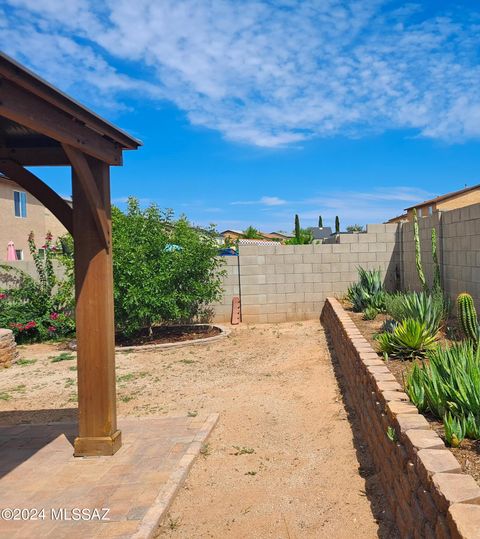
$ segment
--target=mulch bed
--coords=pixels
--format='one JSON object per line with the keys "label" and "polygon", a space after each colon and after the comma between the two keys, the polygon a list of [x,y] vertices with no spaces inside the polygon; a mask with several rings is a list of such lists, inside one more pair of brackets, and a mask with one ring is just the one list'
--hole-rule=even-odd
{"label": "mulch bed", "polygon": [[[469,440],[465,439],[459,448],[449,448],[458,460],[464,473],[471,474],[480,485],[480,440]],[[364,337],[369,341],[375,351],[379,350],[375,335],[380,332],[384,322],[389,316],[380,313],[374,321],[363,320],[363,313],[354,313],[346,302],[342,304],[347,311]],[[413,361],[405,361],[394,359],[389,359],[386,365],[400,384],[404,387],[404,378],[411,369],[413,365]],[[441,438],[445,441],[443,424],[431,416],[425,414],[426,419]],[[440,341],[448,342],[446,338],[442,335]],[[380,356],[383,360],[383,355],[379,353]]]}
{"label": "mulch bed", "polygon": [[121,335],[116,335],[116,346],[138,346],[150,344],[164,344],[201,339],[217,336],[221,333],[221,329],[215,326],[207,325],[181,325],[177,326],[159,326],[152,328],[152,335],[149,335],[147,327],[133,337],[127,338]]}

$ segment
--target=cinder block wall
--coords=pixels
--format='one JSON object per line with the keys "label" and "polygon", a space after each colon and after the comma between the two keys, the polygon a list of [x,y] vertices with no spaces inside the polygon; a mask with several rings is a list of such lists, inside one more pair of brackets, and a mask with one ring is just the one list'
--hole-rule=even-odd
{"label": "cinder block wall", "polygon": [[[440,212],[428,217],[419,219],[422,259],[423,266],[426,274],[428,285],[432,284],[433,268],[431,249],[431,231],[434,226],[437,231],[441,273],[445,290],[453,301],[460,292],[467,291],[474,297],[478,309],[480,309],[480,203],[466,207],[446,212]],[[402,244],[399,250],[404,289],[421,289],[415,265],[415,250],[413,236],[413,223],[406,223],[401,226],[399,236]]]}
{"label": "cinder block wall", "polygon": [[[384,276],[387,287],[394,289],[398,270],[398,251],[397,224],[376,224],[368,225],[367,234],[344,234],[337,236],[336,243],[328,244],[293,246],[280,245],[270,246],[244,246],[240,248],[240,271],[243,321],[249,323],[278,322],[319,318],[326,296],[343,295],[350,284],[357,280],[357,266],[372,269],[379,268]],[[215,322],[226,322],[230,320],[232,298],[239,295],[238,274],[238,257],[225,257],[227,274],[224,283],[225,294],[221,302],[213,306],[215,313]]]}

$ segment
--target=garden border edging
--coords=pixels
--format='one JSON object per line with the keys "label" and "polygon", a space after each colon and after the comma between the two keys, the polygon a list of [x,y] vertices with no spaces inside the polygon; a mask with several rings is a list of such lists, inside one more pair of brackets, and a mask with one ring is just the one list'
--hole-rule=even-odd
{"label": "garden border edging", "polygon": [[[191,345],[199,345],[212,343],[227,337],[231,332],[231,330],[219,324],[208,324],[213,327],[220,329],[220,333],[211,337],[181,341],[177,342],[156,344],[150,344],[126,346],[115,346],[115,352],[122,352],[145,351],[161,349],[174,348]],[[206,324],[194,324],[204,326]]]}
{"label": "garden border edging", "polygon": [[[328,332],[342,373],[345,379],[349,400],[358,416],[363,438],[368,445],[388,503],[402,537],[408,538],[467,539],[480,538],[480,488],[472,476],[462,473],[458,461],[410,400],[387,367],[360,332],[353,321],[336,298],[327,298],[321,316],[321,321]],[[387,427],[392,427],[396,434],[396,441],[391,441],[387,435]]]}

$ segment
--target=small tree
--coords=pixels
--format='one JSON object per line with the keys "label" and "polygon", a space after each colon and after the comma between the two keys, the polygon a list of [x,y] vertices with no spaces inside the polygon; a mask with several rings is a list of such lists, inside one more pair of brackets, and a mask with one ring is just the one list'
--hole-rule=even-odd
{"label": "small tree", "polygon": [[319,228],[323,228],[323,220],[321,214],[318,219],[318,226]]}
{"label": "small tree", "polygon": [[252,226],[247,227],[243,232],[243,237],[246,239],[260,239],[263,237],[262,236],[258,230]]}
{"label": "small tree", "polygon": [[295,217],[295,226],[294,230],[295,238],[298,244],[300,244],[301,236],[301,230],[299,218],[298,214],[296,214]]}
{"label": "small tree", "polygon": [[340,221],[338,215],[335,218],[335,232],[336,234],[340,233]]}
{"label": "small tree", "polygon": [[154,204],[144,210],[140,209],[138,200],[129,197],[126,213],[112,207],[114,292],[116,328],[128,336],[148,327],[150,334],[155,324],[191,321],[207,315],[209,304],[219,299],[222,293],[222,259],[217,257],[218,251],[213,227],[203,231],[192,228],[185,216],[175,221],[171,211],[162,211]]}

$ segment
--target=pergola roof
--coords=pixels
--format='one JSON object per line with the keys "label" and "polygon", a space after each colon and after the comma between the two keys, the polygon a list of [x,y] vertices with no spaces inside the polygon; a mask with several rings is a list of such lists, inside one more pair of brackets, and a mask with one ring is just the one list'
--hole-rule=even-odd
{"label": "pergola roof", "polygon": [[[142,143],[65,94],[6,55],[0,52],[0,158],[10,158],[22,165],[68,165],[69,161],[61,145],[67,144],[91,156],[113,165],[122,165],[122,150],[136,149]],[[48,136],[51,131],[52,137]]]}

